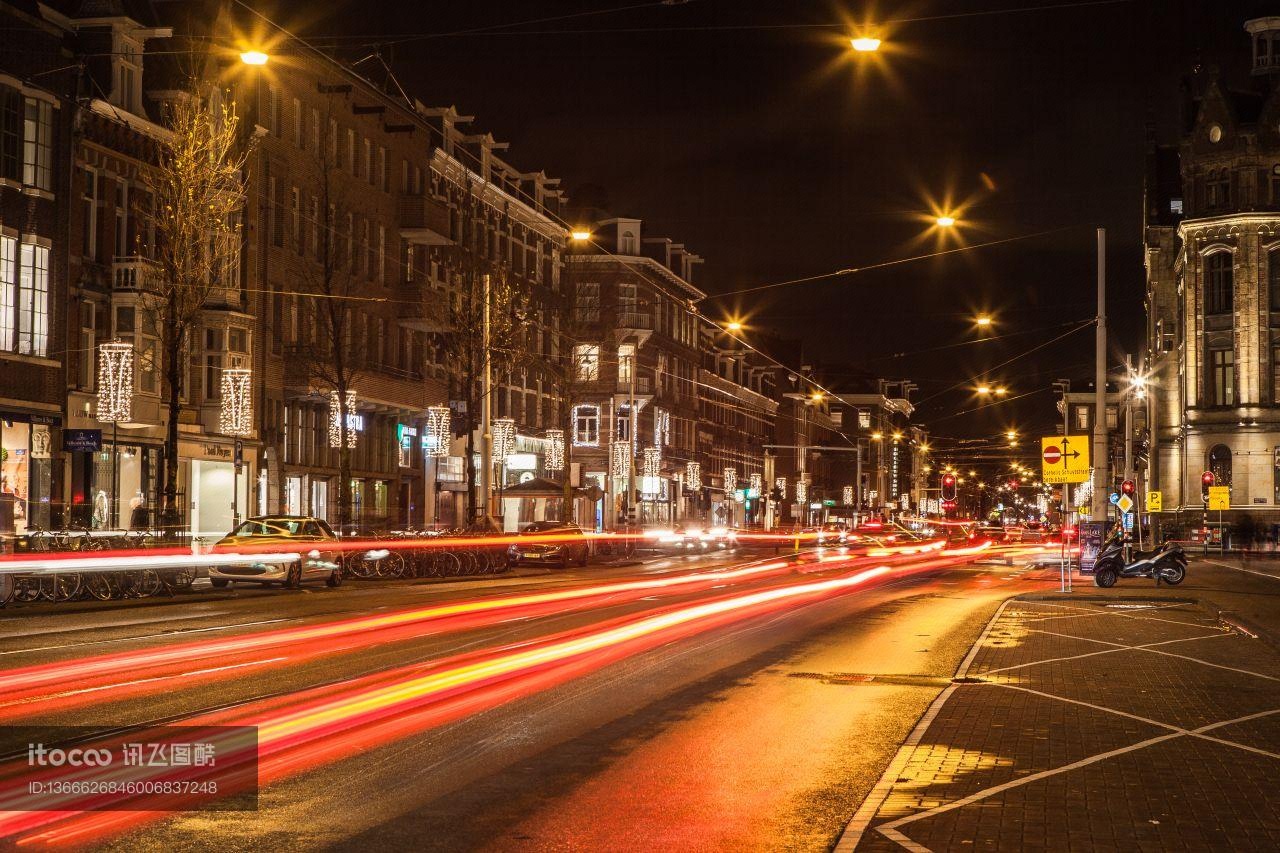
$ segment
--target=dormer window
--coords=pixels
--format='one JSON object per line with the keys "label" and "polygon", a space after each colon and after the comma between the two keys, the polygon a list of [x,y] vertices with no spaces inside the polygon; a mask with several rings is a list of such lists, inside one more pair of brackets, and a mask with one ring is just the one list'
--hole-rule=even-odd
{"label": "dormer window", "polygon": [[637,254],[638,248],[636,236],[633,232],[628,230],[622,233],[620,243],[620,252],[623,254],[632,255]]}
{"label": "dormer window", "polygon": [[141,96],[142,76],[141,52],[140,45],[131,38],[120,36],[117,39],[117,48],[113,61],[113,83],[112,104],[134,114],[142,114]]}

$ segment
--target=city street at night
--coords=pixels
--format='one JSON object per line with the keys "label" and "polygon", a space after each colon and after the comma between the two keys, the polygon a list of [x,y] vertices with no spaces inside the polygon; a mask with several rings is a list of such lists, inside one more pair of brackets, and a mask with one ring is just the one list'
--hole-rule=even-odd
{"label": "city street at night", "polygon": [[[847,589],[702,627],[695,621],[677,637],[538,674],[517,671],[498,691],[480,683],[464,705],[434,718],[423,704],[423,722],[409,729],[302,748],[260,793],[258,813],[204,813],[125,829],[127,842],[154,849],[236,847],[261,839],[293,848],[354,847],[374,838],[397,847],[469,848],[521,843],[554,848],[570,843],[703,849],[709,846],[826,846],[836,839],[915,721],[950,678],[991,613],[1010,595],[1050,588],[1055,572],[964,556],[841,557],[834,551],[781,560],[651,559],[635,565],[458,585],[396,583],[351,589],[239,594],[190,603],[178,600],[109,611],[14,613],[2,639],[7,685],[0,706],[5,721],[37,714],[42,723],[90,725],[107,730],[206,716],[251,720],[322,694],[357,717],[358,694],[434,669],[442,662],[488,659],[562,636],[585,637],[603,629],[705,603],[844,579],[887,565],[889,570]],[[113,812],[99,812],[13,837],[64,840]],[[592,595],[538,615],[538,597],[584,589]],[[464,622],[446,614],[474,601],[498,606],[491,614]],[[398,631],[395,617],[427,610],[441,612]],[[296,640],[292,633],[339,626],[332,639]],[[360,629],[356,620],[371,618],[386,625]]]}
{"label": "city street at night", "polygon": [[472,2],[237,0],[0,0],[0,851],[672,851],[1270,851],[1280,849],[1280,0],[483,0]]}

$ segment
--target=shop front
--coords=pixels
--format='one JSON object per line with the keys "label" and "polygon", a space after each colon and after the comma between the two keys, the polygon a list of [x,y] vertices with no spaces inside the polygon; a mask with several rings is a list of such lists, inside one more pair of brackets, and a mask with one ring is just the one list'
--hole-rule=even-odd
{"label": "shop front", "polygon": [[52,521],[53,479],[53,436],[61,419],[53,415],[13,412],[0,412],[0,533],[21,533],[36,527],[48,529]]}
{"label": "shop front", "polygon": [[187,469],[187,490],[190,529],[193,537],[205,540],[214,540],[224,535],[234,527],[237,519],[242,519],[251,511],[249,500],[251,478],[247,472],[257,470],[255,449],[241,446],[241,455],[237,460],[236,442],[219,437],[196,441],[180,441],[179,454]]}

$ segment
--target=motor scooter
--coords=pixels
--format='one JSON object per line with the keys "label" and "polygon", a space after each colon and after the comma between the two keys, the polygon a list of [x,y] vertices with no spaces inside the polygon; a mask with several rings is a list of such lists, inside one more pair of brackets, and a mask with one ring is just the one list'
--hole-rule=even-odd
{"label": "motor scooter", "polygon": [[1095,563],[1094,576],[1095,585],[1104,588],[1112,587],[1120,578],[1153,578],[1158,586],[1162,581],[1170,585],[1178,585],[1185,579],[1188,560],[1183,548],[1175,542],[1166,542],[1154,551],[1134,551],[1131,562],[1125,561],[1123,532],[1118,527],[1103,543]]}

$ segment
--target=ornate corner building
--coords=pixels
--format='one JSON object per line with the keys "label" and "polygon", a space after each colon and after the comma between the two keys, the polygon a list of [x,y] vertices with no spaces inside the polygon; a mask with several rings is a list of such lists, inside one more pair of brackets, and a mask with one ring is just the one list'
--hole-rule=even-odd
{"label": "ornate corner building", "polygon": [[1165,515],[1201,511],[1201,475],[1212,470],[1218,484],[1231,486],[1231,515],[1252,514],[1259,522],[1280,504],[1280,86],[1280,16],[1250,20],[1244,25],[1252,46],[1252,79],[1246,88],[1232,87],[1215,70],[1192,78],[1184,110],[1183,136],[1177,146],[1152,146],[1148,154],[1145,231],[1148,366],[1153,378],[1149,412],[1152,442],[1152,467],[1149,488],[1164,492]]}

